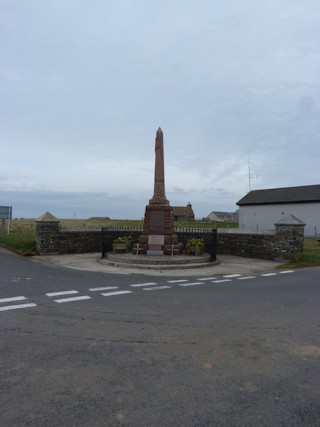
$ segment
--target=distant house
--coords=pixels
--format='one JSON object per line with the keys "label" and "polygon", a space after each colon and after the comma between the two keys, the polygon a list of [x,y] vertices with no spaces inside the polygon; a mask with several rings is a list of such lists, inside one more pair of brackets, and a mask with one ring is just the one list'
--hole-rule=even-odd
{"label": "distant house", "polygon": [[306,223],[305,230],[305,236],[313,236],[320,233],[320,185],[310,185],[304,186],[256,190],[251,191],[245,196],[237,202],[239,209],[239,228],[248,229],[258,229],[263,230],[274,229],[274,223],[279,220],[282,216],[291,214]]}
{"label": "distant house", "polygon": [[194,213],[192,207],[192,206],[189,201],[188,206],[178,207],[174,206],[173,209],[173,217],[174,221],[193,221],[194,219]]}
{"label": "distant house", "polygon": [[205,220],[210,221],[238,221],[239,216],[238,215],[238,211],[234,212],[236,213],[224,212],[216,211],[212,211],[205,219]]}

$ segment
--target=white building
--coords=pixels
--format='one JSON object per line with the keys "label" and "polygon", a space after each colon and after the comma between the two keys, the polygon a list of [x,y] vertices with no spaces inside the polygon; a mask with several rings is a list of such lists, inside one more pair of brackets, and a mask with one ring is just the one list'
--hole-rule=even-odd
{"label": "white building", "polygon": [[253,190],[237,202],[239,209],[239,229],[262,230],[273,230],[275,222],[279,220],[282,216],[291,214],[301,220],[306,224],[305,229],[305,236],[314,236],[320,233],[320,185],[311,185],[307,186],[292,187],[261,190]]}
{"label": "white building", "polygon": [[205,219],[205,220],[210,221],[235,221],[233,218],[236,213],[224,212],[216,211],[212,211]]}

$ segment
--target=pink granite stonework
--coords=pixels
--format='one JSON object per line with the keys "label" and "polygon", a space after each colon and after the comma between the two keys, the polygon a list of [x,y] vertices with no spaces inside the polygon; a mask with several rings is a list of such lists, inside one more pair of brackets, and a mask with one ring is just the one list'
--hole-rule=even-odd
{"label": "pink granite stonework", "polygon": [[154,186],[154,193],[147,206],[145,212],[143,232],[139,239],[139,244],[134,245],[133,250],[134,253],[145,253],[148,255],[160,255],[167,254],[174,255],[180,253],[183,245],[177,243],[177,237],[174,233],[174,227],[172,209],[165,195],[164,157],[163,144],[163,133],[160,126],[156,134],[155,147],[155,163]]}

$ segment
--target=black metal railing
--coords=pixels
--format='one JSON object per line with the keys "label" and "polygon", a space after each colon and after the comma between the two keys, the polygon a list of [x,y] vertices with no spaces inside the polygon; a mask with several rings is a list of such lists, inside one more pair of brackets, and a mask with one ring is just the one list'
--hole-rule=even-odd
{"label": "black metal railing", "polygon": [[134,242],[138,241],[139,237],[142,233],[143,229],[142,227],[103,227],[101,236],[102,240],[102,258],[104,258],[107,252],[112,252],[112,247],[113,241],[119,237],[130,236],[132,237]]}
{"label": "black metal railing", "polygon": [[212,262],[216,260],[217,240],[217,229],[197,228],[175,228],[175,232],[178,237],[178,241],[181,241],[184,245],[185,248],[189,239],[194,238],[203,239],[205,246],[205,251],[210,254]]}
{"label": "black metal railing", "polygon": [[[205,251],[210,254],[211,258],[211,262],[216,260],[217,247],[217,229],[191,228],[176,228],[175,233],[178,237],[178,241],[181,241],[184,245],[186,247],[188,239],[195,238],[200,238],[204,240],[205,247]],[[134,242],[138,242],[139,238],[143,231],[143,227],[107,227],[102,229],[102,258],[104,258],[107,252],[111,252],[112,248],[113,240],[119,237],[128,236],[132,236]]]}

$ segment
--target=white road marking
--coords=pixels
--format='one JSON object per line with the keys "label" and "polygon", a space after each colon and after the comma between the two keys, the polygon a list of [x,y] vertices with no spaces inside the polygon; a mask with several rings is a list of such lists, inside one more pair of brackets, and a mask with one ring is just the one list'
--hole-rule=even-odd
{"label": "white road marking", "polygon": [[223,275],[223,277],[228,278],[232,278],[241,276],[241,274],[231,274],[229,275]]}
{"label": "white road marking", "polygon": [[277,275],[277,273],[267,273],[265,274],[260,275],[264,277],[265,277]]}
{"label": "white road marking", "polygon": [[166,282],[168,283],[177,283],[188,282],[188,280],[186,279],[181,279],[177,280],[170,280]]}
{"label": "white road marking", "polygon": [[292,273],[295,271],[291,270],[284,270],[286,271],[281,271],[280,274]]}
{"label": "white road marking", "polygon": [[70,294],[74,294],[79,293],[79,292],[75,290],[71,290],[69,291],[63,291],[59,292],[47,293],[45,294],[49,297],[54,296],[66,295]]}
{"label": "white road marking", "polygon": [[15,297],[12,297],[8,298],[0,299],[0,303],[9,302],[15,301],[26,300],[27,298],[23,296],[19,296]]}
{"label": "white road marking", "polygon": [[125,294],[132,293],[132,291],[124,290],[126,291],[119,291],[115,292],[103,293],[100,295],[105,296],[111,296]]}
{"label": "white road marking", "polygon": [[240,280],[243,280],[256,278],[256,276],[245,276],[243,277],[239,277],[236,279]]}
{"label": "white road marking", "polygon": [[171,288],[171,286],[157,286],[159,287],[145,288],[142,290],[148,291],[159,290],[169,288]]}
{"label": "white road marking", "polygon": [[150,283],[135,284],[129,285],[132,287],[138,287],[149,286],[153,286],[158,284],[154,282],[148,282]]}
{"label": "white road marking", "polygon": [[223,280],[217,280],[211,282],[213,283],[220,283],[232,281],[231,279],[221,279]]}
{"label": "white road marking", "polygon": [[37,304],[31,303],[27,304],[23,304],[15,305],[0,307],[0,311],[2,311],[18,309],[24,308],[33,307],[37,306]]}
{"label": "white road marking", "polygon": [[54,300],[55,302],[60,303],[76,301],[90,299],[92,298],[89,296],[79,296],[77,297],[66,298],[62,299]]}
{"label": "white road marking", "polygon": [[110,286],[106,287],[102,287],[92,288],[88,290],[90,291],[102,291],[107,290],[118,289],[118,287],[116,286]]}
{"label": "white road marking", "polygon": [[196,282],[192,283],[187,283],[179,284],[179,286],[184,287],[199,285],[203,284],[203,282]]}
{"label": "white road marking", "polygon": [[196,280],[202,281],[213,280],[217,278],[215,277],[208,277],[206,278],[199,278]]}

